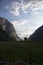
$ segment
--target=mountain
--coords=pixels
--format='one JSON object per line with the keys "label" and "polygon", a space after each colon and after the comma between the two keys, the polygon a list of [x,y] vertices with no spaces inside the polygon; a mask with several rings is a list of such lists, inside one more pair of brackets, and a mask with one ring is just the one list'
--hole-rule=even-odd
{"label": "mountain", "polygon": [[42,41],[43,39],[43,25],[40,27],[31,35],[30,36],[28,39],[31,40],[35,40]]}
{"label": "mountain", "polygon": [[0,17],[0,40],[19,40],[19,38],[16,33],[16,31],[14,27],[7,19]]}
{"label": "mountain", "polygon": [[7,32],[3,30],[1,26],[0,27],[0,41],[3,40],[3,41],[6,40],[6,41],[9,40],[13,40],[8,34]]}

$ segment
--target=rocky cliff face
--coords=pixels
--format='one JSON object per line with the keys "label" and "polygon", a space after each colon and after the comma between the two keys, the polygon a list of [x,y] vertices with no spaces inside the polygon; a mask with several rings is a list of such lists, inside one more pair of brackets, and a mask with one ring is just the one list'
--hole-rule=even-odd
{"label": "rocky cliff face", "polygon": [[[18,38],[20,37],[17,36],[15,29],[12,24],[7,19],[0,17],[0,29],[2,29],[5,33],[1,33],[1,30],[0,30],[1,35],[3,35],[4,36],[5,33],[7,34],[5,35],[6,37],[8,37],[9,36],[9,38],[14,40],[19,40]],[[8,35],[8,36],[6,36],[6,35]],[[0,37],[2,37],[0,36]],[[4,38],[5,38],[5,37]]]}
{"label": "rocky cliff face", "polygon": [[35,40],[42,41],[43,39],[43,25],[37,29],[29,38],[29,40]]}

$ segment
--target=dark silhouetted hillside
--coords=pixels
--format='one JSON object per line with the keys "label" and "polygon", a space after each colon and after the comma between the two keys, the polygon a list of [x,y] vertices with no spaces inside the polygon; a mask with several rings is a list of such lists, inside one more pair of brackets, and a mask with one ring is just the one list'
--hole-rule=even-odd
{"label": "dark silhouetted hillside", "polygon": [[29,40],[43,40],[43,25],[37,29],[31,36],[30,34]]}
{"label": "dark silhouetted hillside", "polygon": [[9,40],[13,40],[8,34],[7,32],[3,30],[1,26],[0,27],[0,41],[3,40],[4,42],[4,40],[8,41]]}
{"label": "dark silhouetted hillside", "polygon": [[14,27],[7,19],[0,17],[0,40],[12,40],[10,39],[15,40],[19,40],[19,37],[17,35]]}

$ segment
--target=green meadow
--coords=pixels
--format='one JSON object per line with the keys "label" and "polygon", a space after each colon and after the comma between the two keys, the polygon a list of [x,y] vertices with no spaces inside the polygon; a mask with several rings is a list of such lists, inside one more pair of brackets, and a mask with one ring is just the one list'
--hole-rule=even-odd
{"label": "green meadow", "polygon": [[39,41],[41,42],[37,41],[38,42],[33,41],[22,41],[18,42],[14,41],[0,41],[0,61],[3,61],[14,62],[18,60],[22,60],[27,63],[36,63],[40,65],[43,64],[43,42]]}

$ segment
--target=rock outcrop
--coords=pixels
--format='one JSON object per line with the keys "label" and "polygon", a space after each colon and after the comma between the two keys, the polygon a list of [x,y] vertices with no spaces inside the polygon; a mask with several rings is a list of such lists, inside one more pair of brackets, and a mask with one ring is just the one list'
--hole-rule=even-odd
{"label": "rock outcrop", "polygon": [[19,40],[19,37],[17,35],[14,27],[7,19],[0,17],[0,40]]}

